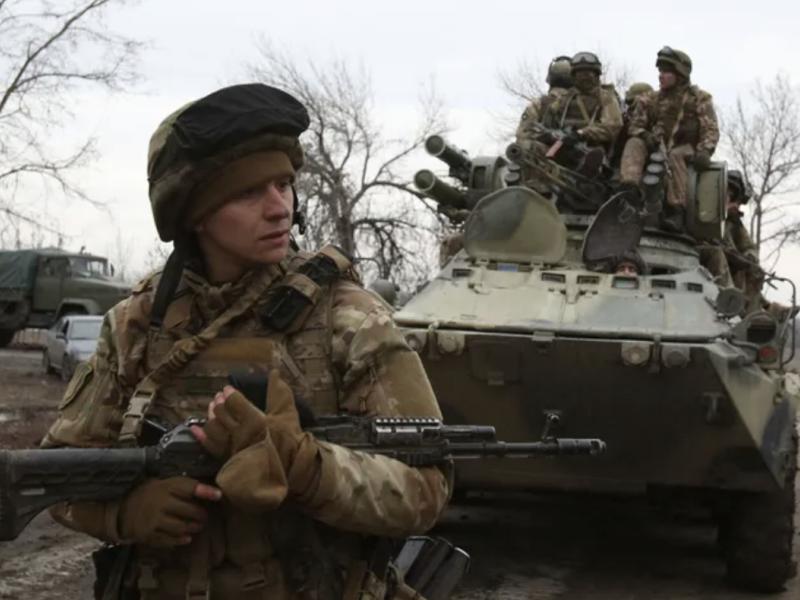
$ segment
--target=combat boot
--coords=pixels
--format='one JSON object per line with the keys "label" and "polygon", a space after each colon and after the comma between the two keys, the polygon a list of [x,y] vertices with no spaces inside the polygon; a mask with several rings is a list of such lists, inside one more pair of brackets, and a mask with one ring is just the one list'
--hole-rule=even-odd
{"label": "combat boot", "polygon": [[664,230],[673,233],[685,233],[685,210],[683,207],[675,206],[666,206],[664,211],[662,214],[661,225]]}
{"label": "combat boot", "polygon": [[597,177],[605,159],[605,154],[603,149],[594,147],[596,148],[591,148],[585,153],[577,167],[576,171],[583,176],[590,179],[593,179]]}

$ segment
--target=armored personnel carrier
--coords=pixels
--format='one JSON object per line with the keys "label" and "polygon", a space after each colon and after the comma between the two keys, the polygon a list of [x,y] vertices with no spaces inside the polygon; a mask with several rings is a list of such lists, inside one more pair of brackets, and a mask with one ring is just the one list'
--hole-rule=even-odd
{"label": "armored personnel carrier", "polygon": [[[507,157],[469,157],[435,135],[425,144],[429,152],[445,161],[459,185],[450,185],[428,170],[418,172],[414,182],[456,222],[462,222],[463,248],[446,262],[438,275],[396,312],[396,320],[424,363],[447,422],[492,424],[505,440],[525,440],[544,434],[600,437],[608,443],[604,456],[563,462],[534,461],[480,462],[458,467],[457,490],[551,490],[652,495],[663,498],[690,497],[712,509],[731,581],[744,589],[777,592],[795,572],[792,557],[798,436],[796,427],[797,397],[782,368],[792,355],[785,333],[794,327],[761,310],[744,315],[739,291],[719,288],[698,257],[697,240],[719,240],[724,223],[726,171],[722,162],[693,177],[685,235],[671,234],[654,227],[645,203],[633,207],[604,185],[510,147]],[[602,269],[602,258],[620,250],[620,244],[634,244],[649,268],[637,276],[615,274]],[[535,185],[527,182],[525,172],[537,172]]]}

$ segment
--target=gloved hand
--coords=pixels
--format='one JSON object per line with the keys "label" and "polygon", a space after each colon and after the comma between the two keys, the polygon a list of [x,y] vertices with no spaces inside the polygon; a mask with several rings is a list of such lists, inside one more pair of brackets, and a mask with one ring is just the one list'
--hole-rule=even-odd
{"label": "gloved hand", "polygon": [[191,430],[207,451],[215,457],[226,459],[246,448],[264,440],[267,431],[265,414],[257,408],[240,392],[231,386],[225,386],[222,392],[218,393],[209,405],[208,412],[208,419],[203,427],[193,426]]}
{"label": "gloved hand", "polygon": [[221,497],[221,490],[186,477],[174,477],[166,479],[148,479],[131,491],[122,501],[118,517],[118,528],[121,539],[151,546],[176,546],[190,543],[192,535],[202,530],[208,518],[208,513],[199,500],[218,501]]}
{"label": "gloved hand", "polygon": [[573,146],[583,140],[581,133],[577,130],[573,129],[568,129],[562,139],[563,144],[568,147]]}
{"label": "gloved hand", "polygon": [[294,495],[304,495],[318,478],[320,473],[319,448],[313,435],[302,430],[292,390],[282,379],[278,370],[273,370],[270,374],[266,418],[269,434],[286,473],[290,491]]}
{"label": "gloved hand", "polygon": [[710,166],[711,159],[709,153],[701,150],[696,153],[693,158],[693,165],[697,171],[702,171],[707,170]]}

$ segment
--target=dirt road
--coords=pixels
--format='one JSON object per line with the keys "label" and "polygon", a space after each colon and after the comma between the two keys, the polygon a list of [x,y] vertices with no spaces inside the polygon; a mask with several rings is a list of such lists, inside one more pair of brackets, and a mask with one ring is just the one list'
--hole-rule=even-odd
{"label": "dirt road", "polygon": [[[715,531],[707,519],[697,516],[672,516],[638,502],[624,500],[551,496],[516,497],[499,506],[497,501],[479,501],[449,509],[439,532],[471,552],[474,566],[455,600],[528,600],[562,599],[622,600],[651,599],[660,600],[735,600],[759,597],[730,590],[723,582],[724,566],[715,549]],[[46,515],[40,515],[16,542],[0,543],[0,599],[40,600],[62,598],[91,598],[91,568],[88,556],[98,543],[57,526]],[[52,420],[64,386],[56,377],[46,377],[41,370],[40,356],[37,352],[1,350],[0,363],[0,448],[34,446]],[[769,597],[778,600],[800,599],[800,579],[794,579],[785,592]],[[800,547],[800,539],[795,544],[796,556]]]}

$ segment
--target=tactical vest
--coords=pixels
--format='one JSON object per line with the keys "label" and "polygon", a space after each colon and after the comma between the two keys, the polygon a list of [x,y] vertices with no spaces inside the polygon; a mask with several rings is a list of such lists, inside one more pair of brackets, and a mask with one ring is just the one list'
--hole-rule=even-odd
{"label": "tactical vest", "polygon": [[693,85],[675,91],[667,95],[661,94],[657,95],[657,102],[656,131],[659,131],[669,148],[685,144],[696,147],[700,140],[700,123],[698,114],[699,88]]}
{"label": "tactical vest", "polygon": [[[317,414],[333,414],[359,408],[340,405],[337,376],[331,358],[333,282],[319,284],[301,271],[315,258],[300,252],[290,260],[286,274],[268,286],[267,291],[245,312],[222,327],[216,336],[180,370],[161,383],[145,411],[148,416],[174,425],[190,417],[205,417],[208,403],[225,384],[228,374],[233,370],[267,373],[272,368],[278,368],[296,396],[304,399]],[[139,548],[136,584],[143,600],[190,598],[237,598],[252,600],[303,598],[287,580],[283,556],[279,562],[270,540],[273,515],[248,515],[224,505],[213,512],[204,532],[187,548]],[[169,355],[177,341],[190,341],[200,327],[192,321],[193,293],[182,285],[166,312],[162,328],[149,332],[145,357],[145,371],[151,371]],[[363,552],[361,536],[335,532],[336,558],[343,572]],[[337,278],[354,279],[347,258],[329,247],[322,251],[336,256]]]}
{"label": "tactical vest", "polygon": [[602,106],[599,89],[591,94],[583,94],[574,89],[567,95],[553,105],[561,111],[559,117],[559,128],[571,127],[577,129],[589,126],[599,120]]}

